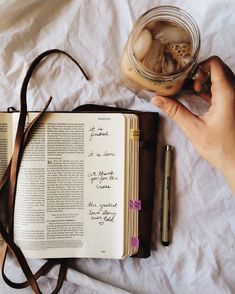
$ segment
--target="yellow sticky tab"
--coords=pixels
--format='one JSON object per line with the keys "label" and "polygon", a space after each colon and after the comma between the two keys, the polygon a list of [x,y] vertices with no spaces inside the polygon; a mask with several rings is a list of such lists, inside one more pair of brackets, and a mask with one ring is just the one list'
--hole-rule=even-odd
{"label": "yellow sticky tab", "polygon": [[139,140],[140,132],[138,129],[130,129],[130,139],[133,140]]}

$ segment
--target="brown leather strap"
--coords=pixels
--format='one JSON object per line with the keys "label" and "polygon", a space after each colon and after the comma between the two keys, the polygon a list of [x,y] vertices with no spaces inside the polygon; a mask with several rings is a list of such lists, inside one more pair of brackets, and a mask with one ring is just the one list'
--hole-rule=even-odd
{"label": "brown leather strap", "polygon": [[[25,131],[24,138],[24,148],[26,145],[28,136],[31,129],[35,124],[42,116],[46,110],[50,103],[52,99],[52,97],[50,97],[47,102],[43,109],[34,119],[27,127]],[[11,163],[12,160],[10,160],[10,161],[4,175],[3,176],[0,183],[0,191],[2,191],[2,190],[6,184],[9,179],[10,175]]]}
{"label": "brown leather strap", "polygon": [[[60,264],[60,269],[56,286],[52,293],[54,294],[59,292],[65,278],[67,267],[67,259],[56,259],[47,261],[35,274],[33,274],[20,248],[15,243],[13,239],[14,221],[14,212],[15,196],[18,172],[24,148],[26,146],[28,137],[31,131],[35,125],[40,119],[42,117],[51,101],[51,97],[48,101],[44,108],[34,120],[30,123],[25,130],[25,126],[27,111],[27,87],[32,74],[40,62],[49,54],[62,53],[69,57],[79,68],[86,79],[89,80],[88,76],[86,73],[76,60],[64,51],[57,49],[53,49],[44,52],[37,57],[32,63],[29,68],[24,79],[21,90],[21,97],[20,95],[21,107],[13,154],[10,162],[0,184],[0,192],[2,192],[7,182],[9,182],[8,204],[7,215],[7,224],[6,228],[0,221],[0,232],[6,244],[3,254],[2,275],[5,282],[10,286],[14,288],[23,288],[30,285],[35,293],[41,293],[41,292],[37,283],[37,279],[41,276],[47,274],[56,264]],[[16,283],[7,278],[4,271],[6,258],[9,250],[14,254],[26,277],[27,281],[20,283]]]}

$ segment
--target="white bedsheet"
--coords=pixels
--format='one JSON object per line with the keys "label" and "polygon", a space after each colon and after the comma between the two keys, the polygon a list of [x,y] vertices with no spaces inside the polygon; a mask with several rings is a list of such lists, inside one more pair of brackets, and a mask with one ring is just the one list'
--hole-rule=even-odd
{"label": "white bedsheet", "polygon": [[[31,61],[40,53],[48,49],[57,48],[65,50],[76,58],[91,76],[91,81],[86,82],[75,65],[66,57],[59,55],[49,57],[37,71],[30,82],[28,94],[28,102],[29,110],[40,110],[50,95],[54,97],[48,110],[70,110],[82,104],[89,103],[131,108],[146,111],[159,111],[148,101],[137,97],[120,83],[119,68],[119,61],[122,49],[135,19],[146,10],[161,4],[171,4],[183,8],[193,16],[200,27],[202,42],[200,54],[200,61],[214,54],[221,56],[235,72],[235,0],[177,0],[173,1],[137,0],[78,0],[70,1],[62,0],[34,1],[0,0],[0,111],[6,111],[7,107],[12,106],[19,110],[19,96],[22,80]],[[164,143],[175,145],[175,158],[173,192],[173,242],[167,249],[159,243],[159,218],[160,184],[159,161],[157,165],[156,188],[151,257],[147,259],[130,258],[123,261],[80,259],[72,263],[67,275],[67,279],[60,293],[165,293],[208,293],[235,293],[235,200],[223,177],[197,154],[185,136],[175,124],[162,114],[159,134],[158,149],[159,155]],[[196,113],[201,113],[207,107],[198,97],[179,93],[178,98]],[[50,293],[55,283],[56,270],[52,270],[48,278],[43,278],[40,283],[44,293]],[[0,283],[0,293],[32,293],[31,289],[14,290],[5,285],[1,278]],[[18,280],[23,277],[15,262],[10,259],[8,268],[12,277]],[[33,267],[37,267],[41,261],[33,261]]]}

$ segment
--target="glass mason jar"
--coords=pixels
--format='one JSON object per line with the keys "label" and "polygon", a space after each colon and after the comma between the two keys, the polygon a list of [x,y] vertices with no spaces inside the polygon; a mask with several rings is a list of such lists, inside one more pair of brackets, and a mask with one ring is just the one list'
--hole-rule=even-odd
{"label": "glass mason jar", "polygon": [[[121,59],[121,76],[126,86],[140,96],[145,97],[149,97],[151,93],[149,92],[154,92],[160,95],[169,96],[176,94],[182,87],[186,78],[188,78],[195,69],[200,47],[200,31],[194,19],[186,12],[178,7],[170,6],[160,6],[152,9],[140,16],[134,25],[123,51]],[[177,40],[177,35],[179,30],[183,30],[189,38],[190,48],[190,57],[182,68],[175,72],[155,72],[146,67],[141,58],[138,58],[135,50],[136,43],[141,37],[143,42],[142,46],[148,46],[149,39],[144,36],[145,40],[140,34],[150,36],[154,39],[153,27],[156,31],[159,25],[165,27],[163,26],[169,24],[168,29],[160,28],[160,36],[165,33],[169,35],[170,39],[173,38],[175,42],[172,48],[177,49],[177,45],[182,44],[181,39]],[[171,53],[167,53],[168,57],[171,58]],[[174,29],[170,32],[171,26]],[[168,61],[165,59],[164,64]],[[175,60],[172,61],[176,64]]]}

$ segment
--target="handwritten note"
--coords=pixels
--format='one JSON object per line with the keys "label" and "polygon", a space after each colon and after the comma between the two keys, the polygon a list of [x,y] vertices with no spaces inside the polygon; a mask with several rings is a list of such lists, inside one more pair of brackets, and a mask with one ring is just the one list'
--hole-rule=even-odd
{"label": "handwritten note", "polygon": [[97,203],[93,201],[90,201],[88,204],[89,212],[88,214],[90,219],[100,225],[104,225],[106,223],[115,223],[115,221],[117,214],[117,209],[118,205],[116,202],[114,203],[109,202],[105,203]]}
{"label": "handwritten note", "polygon": [[94,184],[97,189],[109,189],[112,187],[112,183],[119,180],[118,179],[118,178],[113,170],[103,171],[105,170],[102,170],[98,171],[94,171],[88,172],[88,177],[92,185]]}
{"label": "handwritten note", "polygon": [[89,152],[88,157],[96,157],[100,158],[107,157],[105,158],[111,157],[112,157],[112,158],[116,156],[115,152],[105,150],[104,152],[101,152],[92,150],[92,151]]}
{"label": "handwritten note", "polygon": [[92,227],[100,238],[99,243],[103,242],[100,251],[110,246],[106,244],[107,232],[112,240],[115,240],[115,249],[117,241],[121,244],[117,245],[121,248],[123,245],[123,238],[116,240],[117,232],[123,235],[125,215],[124,193],[125,191],[125,142],[125,118],[119,114],[100,114],[97,120],[91,120],[85,129],[84,138],[85,136],[84,169],[84,192],[86,196],[84,203],[85,218],[88,222],[89,227]]}
{"label": "handwritten note", "polygon": [[97,127],[93,125],[93,126],[89,128],[89,141],[91,141],[96,137],[106,137],[110,135],[108,130],[107,130],[102,127]]}

